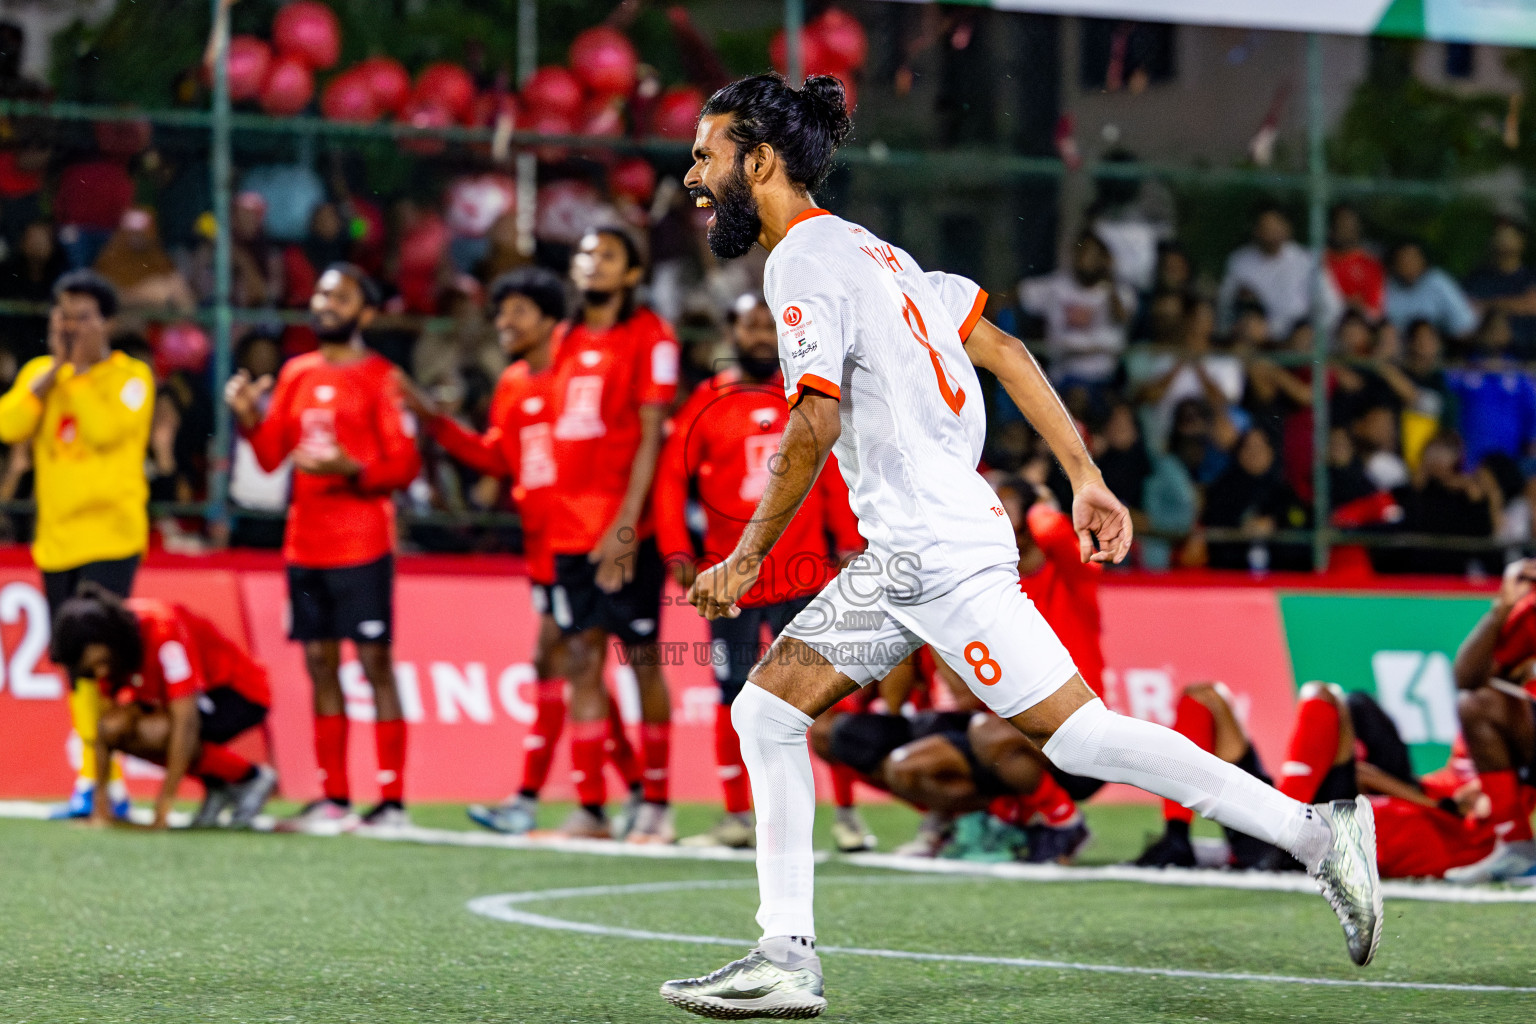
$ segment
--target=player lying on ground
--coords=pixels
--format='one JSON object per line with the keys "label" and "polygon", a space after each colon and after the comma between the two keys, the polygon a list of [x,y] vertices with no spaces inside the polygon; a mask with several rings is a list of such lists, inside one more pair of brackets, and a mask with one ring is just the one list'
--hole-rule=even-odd
{"label": "player lying on ground", "polygon": [[[772,313],[757,294],[743,294],[732,307],[730,331],[735,362],[698,387],[673,418],[670,436],[658,464],[654,498],[657,540],[675,580],[686,590],[700,568],[719,562],[733,549],[766,486],[789,413],[782,399],[783,382],[777,356],[777,335]],[[715,720],[716,758],[725,799],[725,815],[710,831],[683,840],[684,845],[747,848],[755,841],[748,780],[729,709],[763,650],[765,632],[770,643],[836,571],[840,563],[864,547],[838,468],[831,459],[760,573],[756,587],[742,598],[742,615],[710,622],[713,670],[721,692]],[[689,532],[686,507],[691,490],[705,518],[703,552],[697,552]],[[868,830],[857,832],[861,849]],[[834,827],[849,825],[844,813]]]}
{"label": "player lying on ground", "polygon": [[1520,559],[1508,566],[1493,606],[1459,648],[1453,667],[1460,691],[1461,748],[1469,756],[1491,805],[1490,823],[1499,842],[1484,861],[1446,874],[1449,880],[1468,883],[1536,878],[1536,846],[1530,820],[1536,805],[1536,684],[1531,671],[1536,662],[1536,560]]}
{"label": "player lying on ground", "polygon": [[[438,403],[401,372],[396,376],[408,407],[420,417],[428,433],[454,458],[485,475],[511,479],[511,495],[520,514],[533,603],[538,624],[532,661],[536,672],[536,717],[525,737],[521,787],[498,806],[470,805],[469,817],[486,828],[508,834],[525,834],[534,828],[539,795],[545,783],[566,718],[565,678],[566,642],[552,612],[549,594],[554,582],[554,559],[549,547],[550,509],[557,474],[552,453],[554,332],[566,314],[565,286],[558,276],[541,268],[528,267],[508,272],[491,283],[490,310],[500,346],[511,362],[499,379],[491,402],[488,429],[477,435],[444,413]],[[640,768],[614,708],[610,718],[610,757],[636,793],[640,790]]]}
{"label": "player lying on ground", "polygon": [[100,824],[112,822],[105,786],[110,754],[119,751],[165,767],[165,775],[156,802],[152,828],[165,828],[180,783],[189,773],[202,781],[207,794],[192,826],[215,827],[228,809],[230,827],[248,827],[276,788],[277,775],[269,766],[253,764],[226,745],[266,720],[271,699],[266,670],[207,620],[181,606],[147,598],[124,601],[97,584],[84,583],[76,596],[63,603],[53,627],[51,658],[80,677],[96,681],[111,700],[95,725],[98,784],[91,819]]}
{"label": "player lying on ground", "polygon": [[[290,359],[276,377],[252,381],[243,369],[226,384],[225,398],[264,471],[273,472],[291,457],[294,469],[283,552],[289,591],[289,639],[301,643],[313,688],[314,740],[323,796],[277,826],[279,830],[331,835],[358,827],[398,827],[410,823],[404,807],[406,726],[392,658],[395,513],[391,492],[409,485],[420,469],[413,419],[403,407],[392,363],[367,348],[362,334],[381,304],[377,286],[360,267],[338,262],[322,272],[310,301],[312,327],[319,339],[319,350]],[[347,761],[349,723],[339,675],[342,639],[350,639],[373,694],[380,800],[361,820],[352,810]]]}
{"label": "player lying on ground", "polygon": [[[1303,686],[1278,788],[1295,799],[1308,802],[1351,799],[1369,793],[1377,822],[1377,864],[1383,877],[1435,877],[1478,860],[1493,848],[1494,836],[1488,817],[1489,805],[1475,774],[1449,767],[1420,779],[1411,772],[1408,750],[1390,717],[1366,693],[1345,693],[1334,685],[1315,682]],[[1208,715],[1181,705],[1178,724],[1197,742],[1209,742],[1216,755],[1235,762],[1261,779],[1267,777],[1234,713],[1227,688],[1219,684],[1200,684],[1186,690],[1186,696]],[[1136,862],[1145,866],[1195,866],[1188,819],[1169,817],[1166,833]],[[1275,847],[1260,847],[1251,840],[1232,843],[1232,867],[1295,871],[1301,866]]]}
{"label": "player lying on ground", "polygon": [[1129,512],[1106,488],[1068,413],[1023,345],[980,317],[986,297],[974,283],[947,273],[923,273],[909,254],[814,205],[812,194],[830,169],[833,152],[852,130],[841,83],[829,76],[812,77],[799,91],[766,74],[742,80],[714,94],[701,114],[686,184],[711,213],[707,239],[717,257],[740,257],[759,241],[769,251],[764,290],[780,327],[780,355],[793,415],[759,509],[729,558],[699,576],[688,597],[709,619],[730,615],[834,447],[868,548],[790,624],[754,672],[732,710],[757,808],[760,944],[747,956],[704,978],[666,982],[661,994],[676,1005],[707,1016],[813,1016],[825,1009],[812,908],[814,789],[805,732],[817,715],[886,672],[927,642],[989,707],[1038,744],[1053,763],[1074,774],[1136,785],[1287,850],[1306,866],[1340,917],[1353,962],[1369,963],[1380,937],[1381,897],[1375,866],[1373,821],[1368,801],[1312,806],[1293,801],[1167,729],[1110,712],[1081,678],[1068,652],[1018,587],[1018,551],[1007,514],[977,470],[986,427],[977,366],[989,370],[1052,448],[1074,489],[1073,518],[1082,560],[1122,560],[1132,542]]}

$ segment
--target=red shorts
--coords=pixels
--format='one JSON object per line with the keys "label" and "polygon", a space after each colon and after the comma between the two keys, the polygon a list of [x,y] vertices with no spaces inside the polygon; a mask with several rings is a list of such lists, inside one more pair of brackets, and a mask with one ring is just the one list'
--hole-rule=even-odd
{"label": "red shorts", "polygon": [[1395,797],[1373,797],[1378,849],[1377,859],[1381,876],[1389,878],[1440,877],[1448,870],[1475,862],[1488,854],[1494,847],[1494,831],[1485,827],[1472,827],[1440,810],[1424,807]]}

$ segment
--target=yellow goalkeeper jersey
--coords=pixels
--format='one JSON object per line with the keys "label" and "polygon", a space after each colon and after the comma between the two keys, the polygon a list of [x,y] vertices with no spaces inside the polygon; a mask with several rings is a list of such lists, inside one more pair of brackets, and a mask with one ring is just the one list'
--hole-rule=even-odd
{"label": "yellow goalkeeper jersey", "polygon": [[38,517],[32,555],[38,567],[45,572],[63,571],[96,561],[116,560],[144,552],[148,542],[147,484],[145,463],[155,399],[153,375],[147,364],[116,351],[106,359],[77,375],[72,365],[64,365],[42,400],[32,393],[32,383],[54,365],[51,355],[33,359],[23,367],[10,391],[0,398],[0,442],[11,444],[31,441]]}

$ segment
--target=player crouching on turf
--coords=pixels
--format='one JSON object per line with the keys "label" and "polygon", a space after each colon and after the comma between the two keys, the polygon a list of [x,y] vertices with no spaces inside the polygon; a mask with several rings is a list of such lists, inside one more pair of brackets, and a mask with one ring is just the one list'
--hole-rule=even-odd
{"label": "player crouching on turf", "polygon": [[104,781],[110,754],[119,751],[165,767],[165,775],[155,806],[152,828],[165,828],[180,781],[189,773],[202,780],[207,794],[192,827],[215,827],[228,809],[230,828],[249,827],[275,789],[278,777],[272,767],[255,765],[225,746],[238,736],[264,723],[271,702],[266,670],[206,620],[182,606],[151,599],[122,600],[97,584],[85,583],[76,596],[63,603],[53,627],[51,658],[80,678],[96,680],[113,701],[101,714],[96,732],[98,782],[91,820],[98,825],[112,822]]}
{"label": "player crouching on turf", "polygon": [[815,205],[812,194],[830,171],[835,150],[852,130],[843,85],[832,76],[813,76],[798,90],[773,74],[736,81],[713,95],[701,112],[685,186],[711,210],[706,240],[717,257],[735,258],[760,243],[769,251],[763,289],[778,322],[786,399],[794,410],[777,454],[779,467],[734,552],[698,577],[687,597],[707,618],[730,617],[834,447],[869,549],[785,628],[732,707],[757,813],[760,943],[746,956],[705,977],[665,982],[659,994],[682,1009],[717,1018],[817,1016],[826,1008],[820,962],[814,951],[814,785],[805,732],[816,717],[853,691],[880,678],[924,643],[931,644],[982,701],[1069,773],[1139,786],[1289,851],[1305,865],[1341,921],[1352,961],[1369,964],[1379,943],[1382,905],[1370,804],[1364,800],[1309,806],[1285,797],[1166,728],[1110,712],[1085,683],[1066,648],[1018,586],[1018,548],[1006,514],[977,470],[986,428],[978,368],[989,370],[1052,449],[1073,487],[1073,524],[1082,561],[1121,561],[1132,545],[1131,514],[1106,486],[1070,416],[1026,348],[982,317],[987,296],[965,277],[922,270],[910,253]]}

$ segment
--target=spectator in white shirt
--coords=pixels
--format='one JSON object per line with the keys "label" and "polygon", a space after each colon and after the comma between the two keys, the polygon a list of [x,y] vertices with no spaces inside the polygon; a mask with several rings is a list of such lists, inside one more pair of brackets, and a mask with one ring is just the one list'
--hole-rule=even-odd
{"label": "spectator in white shirt", "polygon": [[1232,354],[1216,351],[1214,343],[1215,323],[1214,311],[1209,299],[1192,296],[1186,299],[1182,323],[1182,340],[1177,350],[1141,351],[1132,354],[1127,363],[1127,373],[1136,402],[1144,406],[1143,423],[1148,436],[1165,438],[1172,427],[1176,408],[1186,399],[1204,399],[1213,409],[1225,411],[1241,420],[1238,429],[1246,426],[1246,416],[1239,407],[1246,385],[1246,375],[1241,359]]}
{"label": "spectator in white shirt", "polygon": [[[1259,213],[1255,223],[1252,242],[1236,250],[1229,258],[1218,297],[1219,320],[1223,329],[1230,329],[1239,297],[1246,293],[1264,307],[1270,337],[1285,338],[1298,321],[1310,318],[1313,312],[1314,266],[1312,255],[1293,240],[1291,224],[1284,214],[1276,208],[1266,208]],[[1331,329],[1342,308],[1342,302],[1329,276],[1324,274],[1321,292],[1322,311]]]}
{"label": "spectator in white shirt", "polygon": [[1127,342],[1128,325],[1135,311],[1135,292],[1129,286],[1115,283],[1113,263],[1108,247],[1093,232],[1086,232],[1076,241],[1070,270],[1061,269],[1049,275],[1025,280],[1020,287],[1020,302],[1025,310],[1045,320],[1045,337],[1053,381],[1063,392],[1083,387],[1096,399],[1115,377]]}

